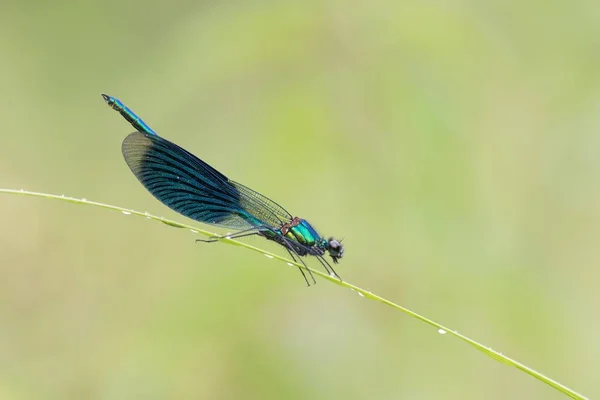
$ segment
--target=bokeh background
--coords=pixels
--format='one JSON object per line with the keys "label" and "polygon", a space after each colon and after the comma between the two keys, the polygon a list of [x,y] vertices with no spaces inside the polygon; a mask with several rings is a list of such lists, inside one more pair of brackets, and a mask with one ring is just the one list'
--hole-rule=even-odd
{"label": "bokeh background", "polygon": [[[600,291],[600,9],[595,1],[371,1],[363,4],[340,1],[28,1],[4,0],[0,6],[0,186],[87,198],[185,221],[150,196],[125,166],[120,150],[121,140],[133,129],[101,101],[100,92],[120,97],[161,134],[190,150],[229,176],[261,192],[313,223],[323,234],[345,237],[346,254],[337,270],[347,280],[408,307],[503,352],[592,398],[600,395]],[[232,246],[195,244],[192,232],[101,209],[36,198],[0,194],[0,399],[562,399],[561,393],[408,316],[322,280],[307,290],[298,271],[256,253]],[[258,238],[247,243],[282,252]]]}

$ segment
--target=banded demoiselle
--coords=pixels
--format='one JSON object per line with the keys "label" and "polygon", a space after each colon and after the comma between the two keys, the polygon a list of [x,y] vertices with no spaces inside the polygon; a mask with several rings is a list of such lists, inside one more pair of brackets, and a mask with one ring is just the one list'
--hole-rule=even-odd
{"label": "banded demoiselle", "polygon": [[[186,150],[160,136],[129,108],[116,98],[102,93],[105,101],[111,108],[119,112],[136,130],[125,138],[122,145],[122,152],[126,162],[133,173],[146,189],[163,204],[183,215],[199,222],[237,230],[233,233],[197,241],[214,242],[221,238],[239,238],[247,236],[257,235],[277,243],[286,249],[294,261],[299,260],[306,266],[301,256],[315,256],[330,275],[341,279],[324,257],[327,252],[335,264],[344,255],[344,247],[340,241],[332,237],[326,239],[319,234],[307,220],[298,217],[294,217],[276,202],[241,184],[231,180],[215,169]],[[301,267],[299,269],[309,287],[309,280]],[[316,283],[313,274],[307,269],[313,282]]]}

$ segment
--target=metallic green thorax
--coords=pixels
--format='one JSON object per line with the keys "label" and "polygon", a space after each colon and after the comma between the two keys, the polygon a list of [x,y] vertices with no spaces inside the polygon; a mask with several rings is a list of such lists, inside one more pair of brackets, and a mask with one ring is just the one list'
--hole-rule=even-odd
{"label": "metallic green thorax", "polygon": [[317,249],[316,253],[321,254],[323,251],[328,249],[328,241],[321,237],[312,226],[309,222],[296,216],[289,222],[282,225],[279,229],[272,231],[266,231],[262,232],[262,235],[272,240],[279,242],[284,238],[291,242],[296,242],[301,244],[305,247],[303,251],[302,248],[296,249],[300,255],[304,255],[308,252],[308,248]]}
{"label": "metallic green thorax", "polygon": [[326,241],[320,237],[320,236],[310,224],[306,220],[302,219],[298,225],[290,227],[286,235],[285,236],[289,239],[295,240],[304,245],[309,246],[320,245],[322,242],[326,244]]}

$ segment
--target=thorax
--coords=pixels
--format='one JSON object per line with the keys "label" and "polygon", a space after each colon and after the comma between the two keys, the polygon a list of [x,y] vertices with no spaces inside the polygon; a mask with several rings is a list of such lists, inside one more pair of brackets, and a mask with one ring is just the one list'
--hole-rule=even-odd
{"label": "thorax", "polygon": [[290,222],[283,224],[279,230],[280,234],[288,239],[296,241],[307,246],[320,246],[322,239],[320,235],[316,231],[309,222],[298,217],[294,217]]}

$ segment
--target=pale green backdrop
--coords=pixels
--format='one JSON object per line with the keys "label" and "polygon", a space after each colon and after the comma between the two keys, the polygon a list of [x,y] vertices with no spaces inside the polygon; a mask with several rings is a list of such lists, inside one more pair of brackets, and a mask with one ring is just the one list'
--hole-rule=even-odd
{"label": "pale green backdrop", "polygon": [[[600,9],[595,1],[302,1],[3,1],[0,7],[0,186],[84,197],[186,221],[151,197],[128,170],[120,151],[121,140],[133,129],[103,103],[100,92],[120,97],[161,134],[193,152],[224,173],[278,201],[294,214],[309,219],[323,234],[345,237],[346,254],[337,270],[345,278],[483,342],[593,398],[600,396],[600,272]],[[109,211],[36,198],[0,195],[0,399],[563,399],[560,393],[405,315],[324,281],[307,290],[299,272],[255,253],[229,246],[195,244],[192,233]],[[247,242],[281,252],[258,238]]]}

